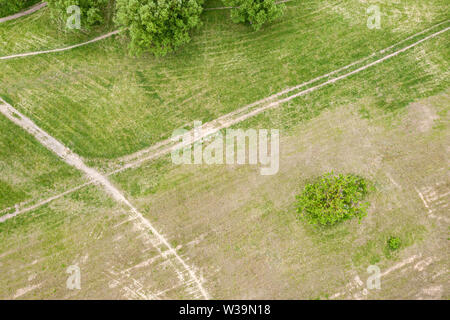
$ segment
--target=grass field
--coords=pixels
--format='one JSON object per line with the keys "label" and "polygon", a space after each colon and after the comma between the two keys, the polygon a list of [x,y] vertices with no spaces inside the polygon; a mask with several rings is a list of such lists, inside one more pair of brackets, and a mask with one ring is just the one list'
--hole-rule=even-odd
{"label": "grass field", "polygon": [[[176,245],[190,243],[196,238],[198,242],[195,248],[180,249],[196,259],[198,265],[208,266],[206,274],[212,274],[210,281],[218,284],[213,296],[220,298],[304,298],[329,297],[338,290],[337,285],[353,278],[355,272],[367,278],[366,267],[374,263],[385,268],[433,243],[423,254],[441,256],[448,240],[436,240],[436,231],[447,233],[445,224],[429,218],[414,187],[420,188],[445,182],[444,190],[448,189],[447,146],[449,135],[441,126],[449,120],[445,110],[449,102],[448,93],[425,100],[420,100],[411,109],[418,112],[446,115],[431,128],[424,123],[425,133],[415,127],[422,121],[429,121],[411,112],[393,117],[383,115],[374,107],[367,107],[364,98],[355,104],[343,105],[321,115],[307,124],[299,126],[281,142],[280,172],[272,177],[262,177],[256,167],[209,167],[185,166],[171,168],[170,159],[123,173],[114,178],[148,217],[172,232],[166,234]],[[295,213],[295,195],[308,179],[330,170],[356,173],[370,178],[376,185],[376,191],[370,198],[372,204],[369,215],[360,225],[355,221],[324,230],[314,230],[298,220]],[[399,255],[391,256],[386,247],[386,240],[393,235],[399,236],[405,244]],[[374,115],[374,119],[362,119],[358,109],[365,105]],[[401,296],[402,290],[390,285],[390,298]],[[449,218],[445,208],[437,208],[435,213]]]}
{"label": "grass field", "polygon": [[[151,145],[169,136],[174,129],[197,120],[207,121],[290,86],[301,83],[350,63],[448,18],[445,1],[432,1],[427,4],[421,24],[412,19],[400,22],[409,26],[393,32],[394,26],[400,23],[386,18],[384,29],[373,31],[365,26],[365,16],[359,17],[361,24],[349,24],[339,10],[358,11],[364,10],[353,1],[333,5],[322,1],[301,1],[290,4],[283,20],[255,33],[244,26],[231,24],[227,11],[209,11],[204,13],[204,27],[193,38],[191,43],[176,54],[159,60],[151,57],[129,58],[125,44],[114,38],[68,52],[0,62],[3,71],[0,77],[1,95],[13,102],[15,107],[29,116],[40,126],[84,157],[106,159],[122,156]],[[396,5],[385,4],[387,15],[413,10],[406,0]],[[41,41],[37,39],[28,49],[3,52],[4,55],[42,49]],[[33,21],[28,21],[26,30],[40,30]],[[57,39],[45,41],[58,47],[62,44]],[[48,20],[49,16],[43,13],[41,19]],[[51,36],[55,31],[44,33]]]}
{"label": "grass field", "polygon": [[0,215],[14,211],[14,207],[7,211],[7,209],[17,204],[26,202],[28,205],[36,199],[48,197],[55,193],[65,191],[68,185],[73,184],[82,183],[84,180],[79,172],[58,159],[49,151],[43,147],[32,137],[25,133],[18,127],[5,118],[1,116],[0,124]]}
{"label": "grass field", "polygon": [[[90,187],[53,202],[50,206],[44,206],[25,215],[19,216],[0,225],[2,278],[0,277],[1,290],[0,295],[2,299],[12,298],[67,299],[112,299],[127,298],[131,299],[154,298],[195,298],[180,281],[176,272],[171,266],[170,260],[165,261],[150,244],[139,229],[132,228],[125,209],[117,205],[108,197],[94,188]],[[69,275],[65,272],[70,265],[78,265],[82,271],[82,290],[67,291],[66,282]],[[172,287],[177,289],[175,294],[163,292]],[[142,261],[149,263],[136,267]]]}
{"label": "grass field", "polygon": [[[212,299],[318,299],[379,298],[446,299],[450,298],[448,277],[449,183],[448,159],[449,133],[449,48],[448,31],[388,60],[335,83],[292,100],[233,126],[241,128],[280,128],[280,171],[274,176],[261,176],[257,166],[173,165],[168,155],[108,177],[159,231],[193,269]],[[125,156],[170,137],[175,127],[191,128],[194,120],[210,121],[260,99],[332,71],[399,42],[425,29],[441,24],[383,54],[378,54],[344,72],[360,67],[450,26],[448,1],[377,1],[383,14],[381,30],[366,28],[368,1],[295,1],[288,3],[284,18],[256,32],[231,22],[227,10],[204,11],[203,27],[192,35],[192,41],[176,53],[163,58],[129,56],[121,35],[69,51],[0,61],[0,96],[101,172],[106,172]],[[0,223],[0,298],[84,298],[136,299],[199,298],[192,285],[168,256],[155,250],[161,246],[149,232],[139,228],[122,205],[113,200],[96,185],[89,185]],[[86,183],[87,178],[39,144],[36,139],[0,115],[0,217]],[[364,175],[375,184],[368,216],[360,222],[349,221],[333,227],[315,229],[296,218],[294,197],[311,178],[331,171]],[[45,8],[30,16],[0,24],[0,56],[58,48],[89,40],[112,30],[106,28],[67,34],[51,23],[49,10]],[[381,290],[364,291],[368,266],[376,263],[383,273]],[[82,290],[66,289],[67,266],[76,264],[82,269]],[[393,252],[387,248],[387,238],[397,236],[403,241],[400,250]],[[221,7],[221,1],[207,1],[206,7]]]}

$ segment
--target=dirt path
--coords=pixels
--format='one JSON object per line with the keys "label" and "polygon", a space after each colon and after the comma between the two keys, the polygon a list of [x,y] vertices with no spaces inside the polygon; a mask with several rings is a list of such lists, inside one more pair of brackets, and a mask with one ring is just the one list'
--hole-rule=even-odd
{"label": "dirt path", "polygon": [[52,53],[61,52],[69,50],[90,44],[108,38],[121,32],[121,30],[116,30],[109,33],[100,36],[86,42],[81,43],[77,44],[67,47],[55,49],[41,51],[37,51],[7,56],[0,57],[0,60],[5,60],[23,57]]}
{"label": "dirt path", "polygon": [[[273,108],[298,96],[307,94],[329,84],[339,81],[393,57],[449,30],[449,28],[436,32],[406,47],[353,71],[336,78],[331,79],[321,84],[302,91],[296,94],[280,100],[274,100],[283,95],[304,87],[308,85],[336,74],[362,62],[366,61],[375,55],[384,53],[401,44],[427,32],[441,25],[450,21],[450,20],[437,24],[405,39],[391,46],[381,50],[367,57],[324,75],[309,81],[287,89],[239,109],[210,122],[206,123],[202,126],[202,135],[192,143],[225,128],[256,115],[270,108]],[[105,174],[106,177],[125,170],[132,167],[137,167],[147,161],[164,155],[169,153],[175,148],[180,148],[185,146],[181,143],[176,144],[170,139],[166,139],[150,147],[116,160],[118,162],[125,162],[125,164],[115,170]],[[68,193],[75,191],[85,185],[81,185],[72,189],[43,201],[37,204],[0,217],[0,223],[5,221],[19,214],[27,212],[61,197]],[[268,104],[253,110],[252,108],[265,103]],[[191,131],[186,134],[192,134]]]}
{"label": "dirt path", "polygon": [[136,223],[138,228],[145,230],[144,234],[150,237],[149,232],[157,238],[155,239],[167,249],[163,251],[159,246],[155,246],[156,248],[163,257],[171,256],[175,258],[179,265],[173,267],[186,271],[192,281],[197,287],[203,298],[208,299],[208,294],[202,285],[201,281],[195,274],[192,268],[180,257],[176,251],[162,235],[157,230],[124,196],[107,178],[96,170],[85,165],[81,157],[74,153],[60,142],[39,127],[30,119],[22,114],[2,99],[0,97],[0,112],[13,122],[35,137],[41,144],[54,153],[68,164],[83,172],[88,178],[96,184],[101,185],[116,201],[125,205],[130,209],[130,216]]}
{"label": "dirt path", "polygon": [[41,9],[47,5],[47,2],[42,2],[44,3],[39,3],[33,6],[26,10],[13,15],[1,18],[0,19],[0,23],[1,23],[19,18],[33,13]]}

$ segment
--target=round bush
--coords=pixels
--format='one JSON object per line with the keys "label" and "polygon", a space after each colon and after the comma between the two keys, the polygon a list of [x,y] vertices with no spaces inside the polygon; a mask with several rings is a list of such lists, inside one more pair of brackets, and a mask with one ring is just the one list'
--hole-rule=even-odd
{"label": "round bush", "polygon": [[233,8],[231,11],[231,16],[232,20],[236,23],[249,23],[254,30],[259,30],[263,24],[272,22],[282,16],[285,6],[284,4],[278,4],[273,0],[224,0],[224,4]]}
{"label": "round bush", "polygon": [[388,246],[390,250],[394,251],[400,248],[401,244],[401,242],[400,238],[396,237],[390,237],[388,240]]}
{"label": "round bush", "polygon": [[297,197],[297,211],[300,217],[311,224],[318,225],[332,225],[338,222],[355,217],[361,219],[366,216],[369,203],[362,201],[368,193],[368,182],[360,176],[328,173],[320,177],[311,183],[307,184],[304,189]]}

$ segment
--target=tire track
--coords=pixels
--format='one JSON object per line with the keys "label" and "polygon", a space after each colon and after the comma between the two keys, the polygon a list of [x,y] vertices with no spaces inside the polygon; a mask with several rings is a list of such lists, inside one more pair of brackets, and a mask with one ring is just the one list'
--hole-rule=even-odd
{"label": "tire track", "polygon": [[116,30],[100,36],[88,41],[81,43],[62,48],[53,49],[49,50],[37,51],[12,55],[0,57],[0,60],[6,60],[25,57],[46,54],[53,53],[62,52],[74,49],[80,47],[85,46],[89,44],[97,42],[110,37],[114,35],[118,34],[123,30]]}

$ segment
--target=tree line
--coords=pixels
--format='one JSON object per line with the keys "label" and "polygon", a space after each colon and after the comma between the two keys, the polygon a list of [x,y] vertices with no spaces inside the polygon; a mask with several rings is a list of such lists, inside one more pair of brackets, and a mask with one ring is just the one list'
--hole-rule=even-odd
{"label": "tree line", "polygon": [[[202,24],[200,16],[203,11],[204,0],[47,0],[53,16],[63,22],[71,16],[67,11],[68,7],[75,5],[80,8],[81,22],[84,28],[111,22],[128,34],[130,40],[129,47],[131,54],[140,54],[144,52],[150,52],[158,56],[162,56],[175,50],[190,41],[190,35],[193,29],[199,28]],[[284,4],[276,4],[274,0],[223,0],[224,5],[232,7],[231,12],[231,18],[233,22],[249,24],[254,30],[259,30],[263,24],[269,23],[281,16],[285,8]]]}

